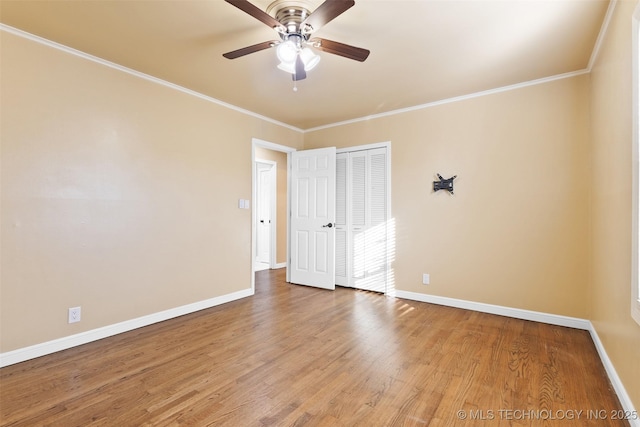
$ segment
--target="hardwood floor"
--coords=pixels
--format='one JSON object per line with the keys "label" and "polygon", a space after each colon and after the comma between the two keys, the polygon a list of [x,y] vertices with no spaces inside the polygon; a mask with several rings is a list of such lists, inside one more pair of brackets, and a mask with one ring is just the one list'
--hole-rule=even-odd
{"label": "hardwood floor", "polygon": [[0,417],[2,426],[168,426],[173,425],[268,426],[624,426],[628,422],[612,419],[621,411],[588,332],[424,303],[385,297],[377,294],[340,288],[333,292],[284,283],[284,269],[257,273],[256,296],[240,300],[54,354],[0,369]]}

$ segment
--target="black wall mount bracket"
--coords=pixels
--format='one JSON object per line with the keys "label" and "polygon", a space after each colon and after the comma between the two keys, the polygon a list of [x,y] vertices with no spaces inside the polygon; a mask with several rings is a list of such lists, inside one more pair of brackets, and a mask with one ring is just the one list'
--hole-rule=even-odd
{"label": "black wall mount bracket", "polygon": [[450,194],[454,194],[454,189],[453,182],[457,175],[452,176],[451,178],[445,179],[439,174],[436,175],[439,179],[439,180],[433,182],[433,191],[435,192],[441,190],[447,190]]}

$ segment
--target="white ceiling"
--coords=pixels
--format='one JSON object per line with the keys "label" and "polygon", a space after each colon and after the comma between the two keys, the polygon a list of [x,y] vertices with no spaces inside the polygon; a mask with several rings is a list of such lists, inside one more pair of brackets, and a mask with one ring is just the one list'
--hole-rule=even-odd
{"label": "white ceiling", "polygon": [[[301,129],[306,129],[429,103],[488,90],[587,69],[609,5],[609,0],[357,0],[356,5],[316,32],[316,36],[368,49],[372,53],[364,63],[321,52],[321,63],[299,83],[295,93],[290,75],[276,68],[277,62],[274,48],[232,60],[222,58],[223,53],[261,42],[278,38],[274,30],[222,0],[84,0],[76,1],[0,0],[0,21],[4,24],[45,38],[201,93],[219,100]],[[254,5],[266,11],[272,0],[251,0]],[[323,0],[307,0],[311,11]]]}

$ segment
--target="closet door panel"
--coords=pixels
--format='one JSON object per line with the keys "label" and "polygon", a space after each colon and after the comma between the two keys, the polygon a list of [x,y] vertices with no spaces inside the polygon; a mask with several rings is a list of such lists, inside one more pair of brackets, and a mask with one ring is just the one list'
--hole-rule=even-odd
{"label": "closet door panel", "polygon": [[369,278],[368,283],[369,289],[381,292],[385,292],[386,274],[387,245],[387,166],[386,149],[376,149],[368,151],[369,181],[368,189],[370,194],[369,213],[370,219],[366,235],[366,244],[367,252],[365,269]]}
{"label": "closet door panel", "polygon": [[338,154],[336,168],[336,284],[379,292],[386,293],[387,275],[387,258],[388,197],[388,165],[387,148],[377,148]]}
{"label": "closet door panel", "polygon": [[349,284],[353,287],[360,288],[362,282],[366,277],[366,238],[365,234],[367,227],[368,219],[367,180],[367,151],[349,152],[349,182],[348,191],[350,227],[349,258],[351,275]]}
{"label": "closet door panel", "polygon": [[370,157],[370,226],[374,227],[387,222],[387,190],[386,149],[379,150],[371,150]]}
{"label": "closet door panel", "polygon": [[356,153],[350,153],[350,186],[349,190],[351,213],[351,225],[354,227],[365,227],[367,224],[367,196],[366,192],[367,182],[367,159],[366,152],[360,152]]}
{"label": "closet door panel", "polygon": [[338,153],[336,157],[336,220],[335,243],[336,249],[335,251],[336,263],[335,267],[336,271],[336,284],[342,286],[349,286],[348,259],[348,224],[347,211],[348,207],[347,203],[347,181],[348,153]]}

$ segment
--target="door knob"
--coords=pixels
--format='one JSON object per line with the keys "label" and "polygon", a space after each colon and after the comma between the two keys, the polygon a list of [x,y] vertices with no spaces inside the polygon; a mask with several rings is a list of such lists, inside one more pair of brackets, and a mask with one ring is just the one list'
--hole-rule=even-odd
{"label": "door knob", "polygon": [[326,227],[331,228],[333,227],[333,223],[328,223],[328,224],[321,226],[324,228]]}

